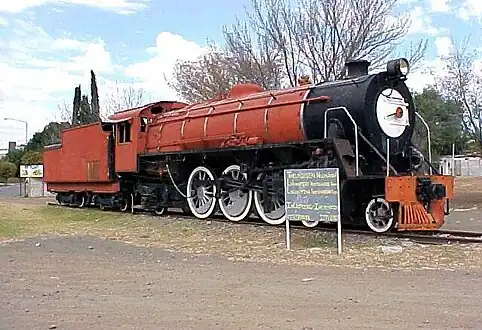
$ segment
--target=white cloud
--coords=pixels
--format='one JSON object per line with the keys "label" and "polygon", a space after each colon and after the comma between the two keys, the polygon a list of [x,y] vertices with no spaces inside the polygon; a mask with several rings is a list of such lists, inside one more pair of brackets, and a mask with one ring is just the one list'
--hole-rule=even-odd
{"label": "white cloud", "polygon": [[480,18],[482,17],[482,1],[478,0],[462,0],[459,9],[458,16],[464,20],[468,20],[473,17]]}
{"label": "white cloud", "polygon": [[[0,41],[0,106],[0,149],[4,147],[8,141],[13,140],[23,143],[24,135],[21,124],[19,130],[11,131],[11,128],[20,124],[9,121],[3,121],[3,117],[14,117],[21,120],[29,120],[29,136],[41,129],[50,121],[59,119],[57,105],[61,103],[64,97],[70,106],[74,87],[82,83],[84,93],[90,93],[90,70],[93,69],[97,75],[114,72],[118,68],[111,62],[111,57],[103,41],[99,39],[86,41],[51,37],[42,29],[27,22],[15,20],[11,28],[11,38]],[[99,87],[105,84],[106,79],[98,76]]]}
{"label": "white cloud", "polygon": [[0,0],[0,12],[18,13],[26,9],[48,4],[61,5],[81,5],[93,7],[115,12],[119,14],[129,14],[137,12],[145,8],[146,4],[149,0]]}
{"label": "white cloud", "polygon": [[443,36],[445,37],[437,37],[434,42],[436,47],[437,53],[438,56],[441,57],[449,55],[453,48],[452,40],[448,37]]}
{"label": "white cloud", "polygon": [[449,0],[429,0],[430,6],[432,11],[435,12],[448,12],[450,11]]}
{"label": "white cloud", "polygon": [[427,14],[422,7],[416,7],[409,13],[410,17],[411,23],[410,27],[408,31],[408,35],[415,34],[425,34],[433,36],[437,35],[441,32],[433,26],[430,18]]}
{"label": "white cloud", "polygon": [[163,99],[169,99],[176,98],[176,94],[167,84],[165,77],[171,78],[176,60],[193,60],[203,53],[205,49],[196,43],[185,39],[179,35],[167,32],[163,32],[158,34],[156,39],[155,46],[147,49],[148,53],[153,54],[149,60],[132,64],[127,67],[125,71],[126,76],[133,78],[141,82],[140,85],[145,89],[153,94],[157,97]]}
{"label": "white cloud", "polygon": [[[95,71],[100,94],[101,109],[115,89],[134,85],[135,88],[142,88],[155,99],[177,99],[176,94],[167,84],[165,77],[171,77],[174,64],[179,59],[187,60],[197,58],[205,49],[201,46],[178,35],[167,32],[158,33],[154,46],[146,49],[150,59],[123,67],[115,64],[103,40],[79,40],[68,38],[55,38],[49,35],[41,28],[25,21],[13,20],[9,29],[11,37],[0,41],[0,149],[5,148],[8,141],[24,142],[24,126],[20,123],[1,120],[6,116],[29,121],[29,138],[35,132],[41,130],[49,121],[60,120],[58,106],[65,101],[69,108],[72,101],[74,87],[81,84],[83,93],[90,94],[90,69]],[[133,84],[122,84],[122,82],[131,79],[135,80]],[[117,78],[121,83],[116,84]]]}
{"label": "white cloud", "polygon": [[422,61],[421,65],[419,70],[410,73],[407,78],[407,86],[408,86],[416,91],[420,92],[426,87],[435,83],[435,77],[439,74],[444,71],[444,63],[439,59],[441,58],[437,58],[433,60],[426,60]]}

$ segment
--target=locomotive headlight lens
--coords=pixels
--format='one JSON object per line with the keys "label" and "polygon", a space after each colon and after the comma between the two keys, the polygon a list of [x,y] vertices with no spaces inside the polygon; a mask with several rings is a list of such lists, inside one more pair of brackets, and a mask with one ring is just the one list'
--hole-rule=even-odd
{"label": "locomotive headlight lens", "polygon": [[401,59],[392,60],[387,63],[387,73],[392,76],[405,76],[409,73],[410,69],[410,66],[408,60],[404,58],[399,58]]}
{"label": "locomotive headlight lens", "polygon": [[408,60],[404,59],[400,59],[399,66],[400,73],[403,75],[408,75],[410,69],[409,65]]}

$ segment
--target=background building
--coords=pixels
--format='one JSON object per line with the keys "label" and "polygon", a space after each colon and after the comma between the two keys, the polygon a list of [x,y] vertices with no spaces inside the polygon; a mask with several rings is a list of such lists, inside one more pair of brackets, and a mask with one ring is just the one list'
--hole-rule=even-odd
{"label": "background building", "polygon": [[452,161],[454,164],[454,176],[482,176],[482,157],[479,155],[455,155],[454,160],[452,160],[452,156],[447,155],[440,158],[439,167],[441,173],[450,175],[452,172]]}

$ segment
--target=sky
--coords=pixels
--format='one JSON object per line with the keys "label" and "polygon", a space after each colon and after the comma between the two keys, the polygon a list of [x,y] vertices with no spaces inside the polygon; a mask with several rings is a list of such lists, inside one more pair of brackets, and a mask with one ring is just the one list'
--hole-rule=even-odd
{"label": "sky", "polygon": [[[73,99],[74,87],[81,84],[83,93],[90,94],[90,69],[94,70],[98,80],[101,108],[107,94],[111,94],[116,85],[124,86],[131,83],[147,92],[151,100],[177,99],[175,92],[168,87],[165,77],[170,77],[176,59],[194,59],[205,50],[207,38],[222,43],[222,26],[234,23],[236,16],[243,19],[245,14],[244,7],[250,0],[227,1],[223,0],[178,0],[174,1],[162,0],[0,0],[0,149],[7,147],[8,141],[25,142],[25,123],[2,119],[6,117],[28,121],[28,139],[50,121],[61,120],[59,108],[64,104],[70,107]],[[405,42],[428,38],[428,50],[422,68],[429,66],[441,71],[440,56],[448,53],[452,46],[451,39],[460,40],[471,33],[473,48],[478,49],[482,44],[480,30],[482,22],[482,0],[400,0],[399,10],[410,14],[411,26]],[[432,81],[431,77],[423,69],[411,73],[407,83],[413,88],[420,90]]]}

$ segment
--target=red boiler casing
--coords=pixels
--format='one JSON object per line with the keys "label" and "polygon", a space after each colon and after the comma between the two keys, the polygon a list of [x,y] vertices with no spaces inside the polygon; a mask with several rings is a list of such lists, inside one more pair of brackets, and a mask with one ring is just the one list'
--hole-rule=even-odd
{"label": "red boiler casing", "polygon": [[205,149],[262,144],[268,144],[295,141],[300,141],[305,139],[301,123],[304,104],[315,101],[328,101],[328,97],[324,96],[306,100],[309,90],[308,85],[281,91],[265,91],[257,85],[250,84],[234,85],[227,98],[191,105],[178,110],[166,112],[156,117],[150,124],[147,142],[147,152],[170,152],[194,149]]}

